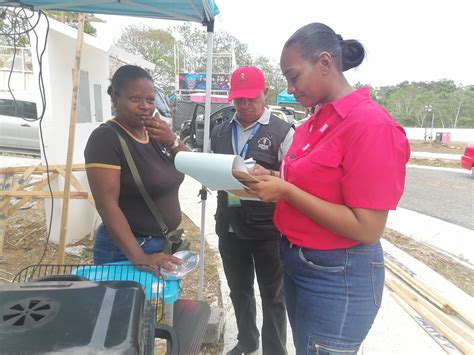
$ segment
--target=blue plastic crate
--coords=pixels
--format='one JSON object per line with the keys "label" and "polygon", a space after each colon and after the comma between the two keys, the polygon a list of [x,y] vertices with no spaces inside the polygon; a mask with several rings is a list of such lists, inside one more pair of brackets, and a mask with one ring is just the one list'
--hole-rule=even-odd
{"label": "blue plastic crate", "polygon": [[164,284],[164,303],[169,304],[174,302],[179,299],[180,289],[179,280],[164,280],[155,276],[154,273],[142,271],[135,267],[128,261],[120,262],[99,265],[90,265],[80,266],[73,270],[72,274],[84,277],[92,281],[134,281],[141,284],[145,291],[147,299],[163,298],[163,282]]}

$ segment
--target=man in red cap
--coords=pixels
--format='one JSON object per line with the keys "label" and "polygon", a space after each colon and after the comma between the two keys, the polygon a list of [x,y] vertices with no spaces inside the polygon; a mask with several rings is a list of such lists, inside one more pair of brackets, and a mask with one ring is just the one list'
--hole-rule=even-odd
{"label": "man in red cap", "polygon": [[[238,343],[228,354],[252,354],[259,348],[259,331],[256,324],[256,304],[253,286],[256,273],[262,302],[263,316],[262,337],[263,354],[275,355],[286,354],[286,313],[281,263],[278,250],[279,233],[273,223],[274,204],[251,200],[242,200],[224,191],[219,191],[216,215],[216,232],[219,237],[219,247],[235,313],[238,331]],[[273,115],[266,107],[266,96],[268,92],[263,73],[256,67],[248,66],[236,69],[231,76],[229,100],[233,100],[236,110],[234,118],[215,127],[211,135],[211,148],[214,153],[239,155],[255,163],[254,173],[271,174],[278,174],[280,163],[291,144],[294,131],[290,124]]]}

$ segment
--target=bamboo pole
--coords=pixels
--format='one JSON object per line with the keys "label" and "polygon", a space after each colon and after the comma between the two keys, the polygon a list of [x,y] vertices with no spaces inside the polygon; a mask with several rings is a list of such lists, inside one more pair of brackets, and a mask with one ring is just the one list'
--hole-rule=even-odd
{"label": "bamboo pole", "polygon": [[389,269],[415,289],[432,303],[445,312],[449,314],[456,314],[471,327],[474,327],[474,320],[471,314],[472,310],[463,308],[462,305],[455,304],[446,299],[436,291],[421,281],[419,277],[390,254],[386,253],[385,264]]}
{"label": "bamboo pole", "polygon": [[411,273],[405,269],[397,261],[393,260],[391,256],[385,258],[385,265],[393,272],[398,276],[417,290],[417,291],[428,299],[439,308],[446,312],[450,314],[454,313],[454,312],[447,302],[435,291],[430,288],[419,280],[416,276],[416,274]]}
{"label": "bamboo pole", "polygon": [[[79,180],[72,174],[70,175],[71,181],[71,185],[79,192],[84,192],[88,193],[87,199],[93,208],[95,208],[95,202],[92,196],[92,194],[89,194],[84,188],[81,184]],[[56,168],[56,170],[59,174],[65,178],[66,175],[66,171],[62,169],[58,168]]]}
{"label": "bamboo pole", "polygon": [[448,354],[454,354],[458,355],[460,353],[458,349],[447,339],[435,329],[431,325],[429,322],[418,313],[409,305],[393,291],[390,294],[391,296],[423,330]]}
{"label": "bamboo pole", "polygon": [[417,294],[407,286],[392,278],[387,278],[384,283],[417,312],[422,316],[440,333],[455,345],[455,346],[466,354],[474,355],[474,345],[469,342],[470,341],[463,336],[469,335],[467,331],[454,322],[448,316],[443,313],[433,305]]}
{"label": "bamboo pole", "polygon": [[0,202],[0,210],[1,210],[5,207],[3,206],[9,203],[9,197],[16,192],[22,187],[22,183],[26,181],[31,175],[35,168],[35,166],[30,166],[24,173],[20,179],[19,179],[17,184],[14,184],[14,174],[7,174],[7,185],[2,189],[5,191],[0,191],[0,196],[4,196],[6,197],[5,201]]}
{"label": "bamboo pole", "polygon": [[[2,198],[0,198],[0,260],[4,259],[3,258],[3,248],[4,240],[6,232],[6,224],[9,213],[10,203],[10,196],[5,196]],[[0,174],[0,192],[4,192],[1,190],[8,190],[11,188],[13,181],[13,174]]]}
{"label": "bamboo pole", "polygon": [[[20,201],[16,202],[10,209],[9,213],[11,215],[21,208],[24,204],[28,202],[31,198],[35,198],[35,196],[23,196]],[[33,192],[34,191],[38,191],[43,189],[48,183],[48,179],[47,178],[44,180],[39,181],[34,184],[35,185],[29,184],[26,186],[34,186]],[[55,180],[59,175],[58,173],[52,173],[49,177],[49,181],[51,182]]]}
{"label": "bamboo pole", "polygon": [[77,117],[78,96],[80,79],[80,67],[83,44],[84,30],[85,15],[81,12],[79,15],[76,46],[74,74],[73,81],[73,88],[71,104],[71,110],[69,126],[68,147],[66,165],[66,173],[64,187],[64,193],[61,218],[60,233],[58,247],[58,256],[57,260],[59,264],[64,264],[65,252],[65,248],[69,207],[70,189],[70,183],[72,171],[73,156],[75,139],[75,133]]}
{"label": "bamboo pole", "polygon": [[[0,197],[5,196],[9,198],[14,197],[20,197],[41,198],[47,198],[51,197],[51,192],[47,191],[0,191]],[[74,198],[88,199],[89,194],[88,192],[74,191],[69,191],[68,196]],[[61,199],[64,198],[64,191],[56,191],[52,193],[53,198],[57,198]]]}
{"label": "bamboo pole", "polygon": [[[61,164],[63,165],[49,165],[49,166],[48,170],[47,170],[45,165],[36,166],[33,172],[33,174],[43,174],[48,172],[52,172],[54,170],[61,169],[65,169],[67,165]],[[11,173],[16,174],[23,173],[31,167],[29,166],[19,166],[15,167],[10,167],[0,168],[0,174],[5,173]],[[72,170],[75,171],[85,171],[85,165],[83,164],[72,164]]]}
{"label": "bamboo pole", "polygon": [[[11,212],[12,208],[10,204],[11,197],[7,195],[3,195],[3,197],[0,203],[0,258],[3,258],[3,248],[4,240],[6,232],[6,228],[7,220]],[[22,185],[31,175],[35,168],[35,166],[31,166],[24,172],[23,176],[19,179],[17,184],[14,184],[14,174],[3,174],[4,178],[4,183],[1,183],[2,189],[8,192],[13,191],[18,191]]]}

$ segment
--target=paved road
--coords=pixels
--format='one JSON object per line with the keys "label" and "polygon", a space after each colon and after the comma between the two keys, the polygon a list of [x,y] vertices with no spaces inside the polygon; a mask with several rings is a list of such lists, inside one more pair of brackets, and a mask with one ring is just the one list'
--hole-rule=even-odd
{"label": "paved road", "polygon": [[474,177],[470,174],[466,174],[455,172],[422,169],[409,167],[407,170],[407,178],[405,192],[398,206],[434,217],[467,228],[474,230]]}

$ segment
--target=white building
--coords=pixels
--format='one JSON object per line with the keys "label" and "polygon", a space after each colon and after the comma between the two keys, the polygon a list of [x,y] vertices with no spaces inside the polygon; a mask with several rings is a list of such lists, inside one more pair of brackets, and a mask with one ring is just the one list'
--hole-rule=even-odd
{"label": "white building", "polygon": [[[44,56],[42,71],[45,85],[46,109],[43,121],[43,134],[45,149],[42,153],[43,165],[45,154],[49,164],[66,164],[72,94],[77,30],[53,19],[49,19],[50,23],[47,47]],[[83,153],[90,133],[102,122],[108,120],[111,116],[111,102],[106,90],[110,84],[109,59],[109,48],[103,46],[97,38],[84,34],[84,42],[82,52],[78,110],[73,160],[74,165],[84,163]],[[98,218],[97,213],[86,200],[70,199],[67,232],[67,243],[72,243],[83,238],[92,232]],[[136,64],[149,69],[153,69],[154,65],[115,47],[111,47],[110,59],[116,66],[117,60],[122,64]],[[62,199],[55,199],[51,234],[50,241],[58,242],[62,208]],[[85,188],[89,189],[85,172],[74,174]],[[63,179],[53,181],[53,191],[63,191]],[[50,200],[46,200],[45,206],[48,224],[50,216]],[[46,30],[45,23],[41,23],[37,33],[44,34]],[[40,70],[38,63],[34,61],[33,65],[35,74]],[[44,35],[40,36],[40,49],[44,44]],[[38,96],[38,112],[41,112],[41,104]],[[37,44],[31,42],[32,48]]]}

